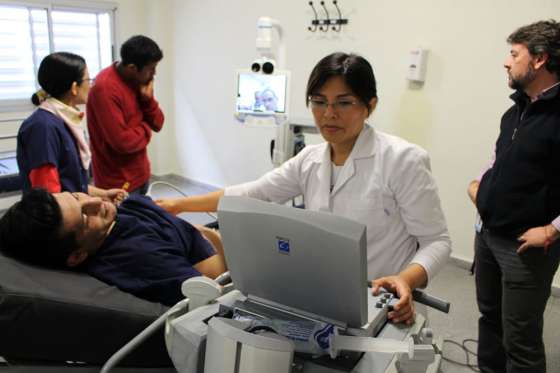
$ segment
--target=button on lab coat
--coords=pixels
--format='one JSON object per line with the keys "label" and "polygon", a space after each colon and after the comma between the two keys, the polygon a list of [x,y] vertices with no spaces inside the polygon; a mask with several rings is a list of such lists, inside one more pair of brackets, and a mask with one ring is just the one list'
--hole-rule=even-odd
{"label": "button on lab coat", "polygon": [[429,280],[439,271],[450,255],[451,245],[435,182],[431,174],[429,157],[425,150],[400,138],[377,131],[365,124],[331,191],[331,178],[332,166],[329,143],[305,147],[298,155],[254,181],[226,188],[225,195],[246,196],[272,202],[283,203],[299,195],[303,195],[305,207],[310,210],[330,212],[367,225],[367,236],[368,279],[373,279],[398,273],[411,263],[418,263],[426,270]]}

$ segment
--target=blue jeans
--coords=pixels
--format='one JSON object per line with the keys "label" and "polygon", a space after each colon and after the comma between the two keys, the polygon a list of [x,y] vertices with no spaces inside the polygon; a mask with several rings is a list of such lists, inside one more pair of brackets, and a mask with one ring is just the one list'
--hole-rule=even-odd
{"label": "blue jeans", "polygon": [[543,315],[551,290],[551,284],[559,263],[560,253],[560,242],[550,245],[547,255],[542,248],[531,248],[521,255],[515,253],[520,244],[515,238],[499,236],[484,229],[475,238],[476,263],[475,272],[477,300],[480,313],[479,328],[478,363],[482,373],[546,373],[546,361],[542,336],[543,328]]}

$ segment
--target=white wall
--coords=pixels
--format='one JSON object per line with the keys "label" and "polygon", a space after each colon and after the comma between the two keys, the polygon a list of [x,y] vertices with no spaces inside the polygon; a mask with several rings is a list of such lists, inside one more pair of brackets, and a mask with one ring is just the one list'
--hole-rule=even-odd
{"label": "white wall", "polygon": [[[147,21],[146,6],[147,0],[106,0],[109,2],[116,4],[117,8],[116,17],[116,27],[115,29],[117,46],[120,48],[120,44],[133,35],[146,33]],[[119,49],[117,48],[116,52],[117,60],[119,55]]]}
{"label": "white wall", "polygon": [[[380,102],[371,122],[379,129],[401,136],[426,148],[431,155],[433,172],[436,177],[454,246],[453,256],[468,260],[472,258],[473,227],[475,212],[466,195],[466,187],[489,159],[498,131],[500,116],[510,104],[503,63],[509,49],[505,39],[516,27],[541,19],[560,18],[560,3],[556,0],[475,0],[467,2],[452,0],[396,1],[340,0],[343,12],[351,21],[341,34],[306,31],[312,14],[305,1],[192,1],[170,0],[169,12],[163,20],[174,39],[170,40],[174,54],[172,86],[165,88],[173,91],[174,123],[166,123],[167,131],[172,131],[165,144],[159,143],[151,150],[162,158],[163,172],[171,170],[191,179],[220,186],[254,179],[272,167],[268,158],[268,142],[275,135],[271,129],[243,128],[233,120],[235,69],[247,67],[255,56],[256,19],[263,14],[279,19],[284,28],[287,47],[287,68],[292,71],[292,113],[298,117],[310,117],[304,105],[304,92],[309,71],[322,56],[338,50],[362,54],[372,63],[378,80]],[[411,87],[405,79],[408,50],[419,45],[430,50],[426,84],[422,87]],[[556,276],[556,285],[560,285],[560,277]]]}
{"label": "white wall", "polygon": [[179,169],[179,158],[174,155],[177,154],[175,135],[175,113],[173,85],[176,78],[174,74],[174,65],[183,63],[176,59],[174,46],[175,36],[172,23],[174,10],[172,1],[146,1],[146,9],[147,27],[144,34],[154,39],[163,51],[164,57],[158,65],[155,86],[155,95],[165,115],[164,127],[158,134],[154,133],[148,148],[153,174],[167,174]]}

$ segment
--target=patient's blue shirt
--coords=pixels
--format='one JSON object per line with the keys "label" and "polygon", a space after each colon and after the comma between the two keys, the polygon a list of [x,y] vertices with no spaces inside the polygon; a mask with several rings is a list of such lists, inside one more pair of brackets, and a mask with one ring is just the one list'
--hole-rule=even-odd
{"label": "patient's blue shirt", "polygon": [[111,232],[97,252],[85,264],[85,268],[88,273],[102,281],[147,300],[171,306],[185,297],[181,294],[181,285],[184,280],[201,274],[192,266],[214,254],[214,249],[195,227],[185,221],[170,214],[158,206],[148,197],[131,195],[118,209],[116,224]]}

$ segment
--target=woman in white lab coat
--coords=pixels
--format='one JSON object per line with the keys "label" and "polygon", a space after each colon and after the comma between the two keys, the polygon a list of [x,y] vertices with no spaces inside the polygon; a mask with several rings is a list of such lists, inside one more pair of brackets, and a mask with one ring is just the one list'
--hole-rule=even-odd
{"label": "woman in white lab coat", "polygon": [[366,121],[377,105],[376,82],[371,65],[363,58],[354,54],[334,53],[323,58],[313,69],[308,82],[306,96],[316,124],[326,143],[305,147],[299,154],[257,180],[200,196],[157,201],[161,206],[174,214],[185,211],[215,211],[222,195],[241,195],[281,203],[303,194],[306,209],[329,212],[352,219],[367,225],[368,278],[373,279],[374,291],[382,287],[397,293],[400,300],[388,317],[395,322],[413,323],[414,317],[414,305],[411,295],[412,289],[426,286],[430,279],[439,271],[450,255],[451,245],[435,182],[431,173],[429,158],[426,151],[397,137],[374,130]]}

